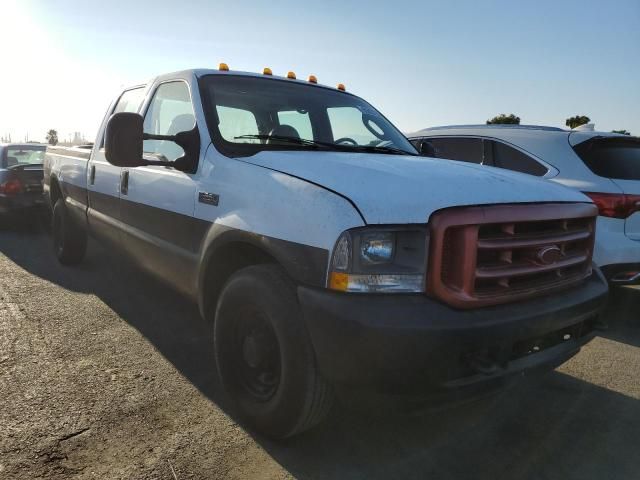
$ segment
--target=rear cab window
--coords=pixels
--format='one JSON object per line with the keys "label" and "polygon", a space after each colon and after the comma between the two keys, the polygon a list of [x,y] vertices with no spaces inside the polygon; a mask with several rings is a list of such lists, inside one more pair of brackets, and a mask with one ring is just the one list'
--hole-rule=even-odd
{"label": "rear cab window", "polygon": [[[228,142],[233,142],[235,138],[244,135],[259,135],[259,130],[257,120],[253,112],[240,108],[225,106],[216,106],[217,116],[220,121],[219,128],[221,136]],[[253,138],[248,138],[246,143],[260,143],[260,140]]]}
{"label": "rear cab window", "polygon": [[576,153],[590,170],[595,174],[602,177],[621,180],[640,180],[640,137],[598,137],[578,144],[573,147]]}
{"label": "rear cab window", "polygon": [[278,111],[277,115],[279,124],[293,126],[299,134],[301,138],[306,139],[313,140],[314,138],[311,120],[308,111],[299,109],[301,110],[286,110]]}
{"label": "rear cab window", "polygon": [[361,110],[355,107],[349,106],[339,106],[337,107],[328,107],[326,110],[330,123],[333,138],[335,142],[343,141],[347,143],[354,143],[358,145],[364,145],[375,144],[384,133],[377,126],[376,135],[367,128],[362,120],[363,114]]}

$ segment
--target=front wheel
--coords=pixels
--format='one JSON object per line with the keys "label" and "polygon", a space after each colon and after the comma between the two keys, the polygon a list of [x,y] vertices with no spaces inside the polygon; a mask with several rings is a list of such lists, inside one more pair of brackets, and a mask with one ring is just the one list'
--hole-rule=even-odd
{"label": "front wheel", "polygon": [[77,224],[77,223],[68,213],[64,200],[61,198],[56,201],[54,206],[52,220],[52,231],[54,246],[54,251],[60,263],[64,265],[75,265],[81,263],[85,256],[87,244],[87,237],[86,230]]}
{"label": "front wheel", "polygon": [[217,306],[214,328],[214,340],[218,370],[224,387],[234,400],[242,419],[251,427],[273,438],[286,438],[311,428],[322,420],[330,409],[333,398],[332,389],[318,371],[312,346],[303,321],[294,286],[281,268],[275,265],[258,265],[242,269],[233,275],[224,288]]}

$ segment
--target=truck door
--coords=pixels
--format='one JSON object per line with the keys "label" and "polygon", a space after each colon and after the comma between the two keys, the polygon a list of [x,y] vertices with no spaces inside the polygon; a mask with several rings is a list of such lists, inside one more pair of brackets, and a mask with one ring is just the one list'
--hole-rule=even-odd
{"label": "truck door", "polygon": [[97,139],[87,170],[87,186],[89,194],[89,207],[88,212],[89,226],[93,234],[105,241],[119,244],[121,227],[120,206],[120,198],[121,190],[126,181],[121,168],[110,164],[105,158],[104,135],[107,121],[112,114],[120,112],[137,112],[144,97],[144,87],[136,87],[123,92],[117,101],[107,113]]}
{"label": "truck door", "polygon": [[[121,214],[125,247],[142,266],[168,280],[177,287],[187,288],[195,267],[197,246],[194,237],[197,221],[194,217],[196,185],[192,174],[185,173],[172,168],[156,166],[146,166],[123,170],[123,176],[128,175],[127,190],[121,192]],[[195,115],[188,84],[181,80],[160,83],[153,93],[144,116],[144,133],[170,135],[192,129],[195,124]],[[173,161],[184,154],[183,149],[171,141],[144,140],[144,157],[148,159]]]}

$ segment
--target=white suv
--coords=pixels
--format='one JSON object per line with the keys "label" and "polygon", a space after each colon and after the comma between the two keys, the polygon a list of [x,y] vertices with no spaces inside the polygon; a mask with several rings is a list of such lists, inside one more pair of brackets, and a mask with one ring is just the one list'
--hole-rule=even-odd
{"label": "white suv", "polygon": [[410,139],[424,156],[457,160],[507,169],[545,178],[586,193],[598,207],[599,213],[594,259],[612,284],[640,284],[640,138],[611,133],[585,130],[567,130],[551,127],[511,125],[465,125],[428,128],[409,135]]}

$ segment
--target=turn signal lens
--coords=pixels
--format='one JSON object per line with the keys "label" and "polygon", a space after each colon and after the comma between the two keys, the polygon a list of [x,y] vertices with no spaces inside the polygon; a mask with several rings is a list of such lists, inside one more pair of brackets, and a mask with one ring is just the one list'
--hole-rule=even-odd
{"label": "turn signal lens", "polygon": [[292,79],[296,79],[296,75],[293,71],[289,71],[287,74],[287,78]]}
{"label": "turn signal lens", "polygon": [[227,64],[225,63],[220,63],[218,69],[221,71],[229,71],[229,68]]}
{"label": "turn signal lens", "polygon": [[340,82],[337,86],[337,89],[341,91],[346,91],[345,85],[341,83]]}
{"label": "turn signal lens", "polygon": [[348,290],[349,282],[349,275],[345,273],[335,272],[331,272],[329,286],[333,290],[346,292]]}
{"label": "turn signal lens", "polygon": [[269,67],[265,67],[263,70],[263,74],[266,75],[272,75],[272,71]]}
{"label": "turn signal lens", "polygon": [[312,83],[317,84],[317,77],[314,75],[309,75],[308,80],[309,83]]}

